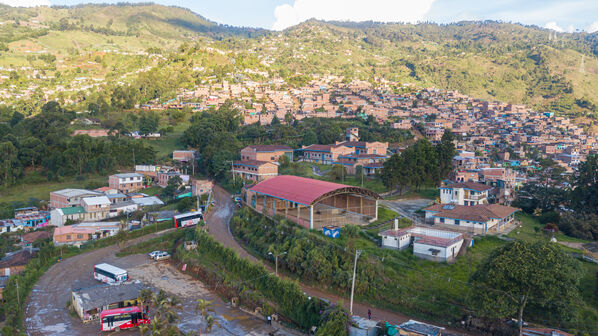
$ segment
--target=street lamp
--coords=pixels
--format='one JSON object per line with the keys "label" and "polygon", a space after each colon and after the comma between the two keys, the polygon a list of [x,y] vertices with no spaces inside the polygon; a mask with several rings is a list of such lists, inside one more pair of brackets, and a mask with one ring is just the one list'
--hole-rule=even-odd
{"label": "street lamp", "polygon": [[275,275],[278,276],[278,271],[277,273],[278,265],[278,257],[283,255],[287,254],[287,252],[283,252],[279,254],[276,255],[271,252],[268,252],[268,255],[271,255],[275,257]]}
{"label": "street lamp", "polygon": [[360,255],[361,255],[362,251],[363,250],[356,250],[355,257],[353,272],[353,276],[352,283],[350,301],[350,315],[354,314],[353,313],[353,304],[354,290],[355,282],[356,270],[357,260]]}

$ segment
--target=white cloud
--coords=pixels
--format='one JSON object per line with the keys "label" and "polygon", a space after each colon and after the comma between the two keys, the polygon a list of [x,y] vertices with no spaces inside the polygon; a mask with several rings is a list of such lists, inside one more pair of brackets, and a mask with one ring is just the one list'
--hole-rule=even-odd
{"label": "white cloud", "polygon": [[553,21],[546,23],[547,24],[543,27],[545,28],[553,30],[559,32],[564,32],[564,30],[560,27],[559,27],[555,21]]}
{"label": "white cloud", "polygon": [[27,7],[46,6],[50,6],[51,4],[49,0],[0,0],[0,4],[3,4],[15,7]]}
{"label": "white cloud", "polygon": [[586,31],[590,33],[593,33],[598,31],[598,21],[595,21],[586,28]]}
{"label": "white cloud", "polygon": [[430,9],[435,0],[370,0],[366,1],[362,0],[294,0],[293,5],[285,4],[276,7],[274,13],[276,20],[273,26],[273,30],[282,30],[312,18],[324,20],[338,20],[365,21],[369,20],[387,22],[413,22],[423,21],[425,15]]}

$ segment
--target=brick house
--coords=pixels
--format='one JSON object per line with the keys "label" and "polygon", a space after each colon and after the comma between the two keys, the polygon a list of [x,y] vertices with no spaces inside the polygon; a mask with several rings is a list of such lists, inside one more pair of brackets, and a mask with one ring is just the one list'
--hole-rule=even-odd
{"label": "brick house", "polygon": [[291,162],[293,158],[293,149],[288,146],[284,145],[251,145],[253,146],[248,146],[242,149],[240,153],[241,155],[241,160],[250,160],[259,161],[276,162],[283,156],[287,156]]}
{"label": "brick house", "polygon": [[271,162],[264,161],[248,160],[242,161],[235,161],[233,165],[233,173],[237,176],[241,177],[244,179],[254,181],[260,181],[274,177],[278,175],[278,165]]}
{"label": "brick house", "polygon": [[194,157],[194,151],[188,150],[176,150],[174,151],[173,152],[173,160],[183,162],[188,162],[193,161]]}
{"label": "brick house", "polygon": [[143,175],[138,173],[124,173],[120,174],[109,175],[109,187],[117,190],[124,193],[128,193],[133,192],[139,190],[143,188]]}
{"label": "brick house", "polygon": [[340,155],[348,155],[353,153],[355,151],[351,148],[346,146],[340,145],[323,145],[315,144],[308,146],[303,146],[301,150],[303,151],[303,159],[306,161],[325,164],[332,164],[337,161]]}
{"label": "brick house", "polygon": [[56,228],[54,231],[53,238],[54,245],[80,245],[92,239],[94,234],[95,234],[96,230],[91,228],[79,228],[75,226],[64,226]]}
{"label": "brick house", "polygon": [[194,180],[192,183],[192,192],[193,196],[199,196],[201,195],[210,193],[213,187],[213,182],[209,180]]}
{"label": "brick house", "polygon": [[86,197],[100,196],[103,193],[82,189],[63,189],[56,191],[50,192],[50,208],[55,208],[76,207],[80,206],[82,199]]}

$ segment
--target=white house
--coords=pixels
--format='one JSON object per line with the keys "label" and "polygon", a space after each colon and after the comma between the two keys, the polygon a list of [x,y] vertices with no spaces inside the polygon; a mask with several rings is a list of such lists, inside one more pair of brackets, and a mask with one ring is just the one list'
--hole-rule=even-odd
{"label": "white house", "polygon": [[474,182],[462,182],[460,183],[455,183],[443,186],[439,188],[440,194],[440,199],[442,204],[455,204],[469,206],[481,204],[488,204],[488,191],[493,187],[487,185]]}
{"label": "white house", "polygon": [[445,262],[450,262],[454,260],[462,247],[463,241],[463,235],[459,233],[450,231],[421,227],[410,227],[399,230],[395,222],[395,228],[378,233],[382,238],[382,246],[387,248],[403,250],[413,244],[413,254],[417,257],[434,261]]}
{"label": "white house", "polygon": [[520,209],[512,207],[496,204],[485,204],[469,206],[450,204],[436,204],[423,209],[425,213],[426,222],[438,225],[452,225],[464,228],[478,234],[485,234],[489,232],[500,232],[509,224],[514,220],[514,214]]}

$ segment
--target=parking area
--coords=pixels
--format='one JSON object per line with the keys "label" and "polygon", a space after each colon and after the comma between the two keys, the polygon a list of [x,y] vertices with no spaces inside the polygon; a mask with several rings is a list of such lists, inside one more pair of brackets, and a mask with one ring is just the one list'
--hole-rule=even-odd
{"label": "parking area", "polygon": [[[104,262],[128,270],[131,280],[139,280],[153,290],[161,289],[180,298],[183,304],[179,312],[180,320],[179,327],[184,331],[198,331],[201,321],[200,314],[195,311],[196,301],[201,298],[213,301],[215,324],[211,335],[252,335],[256,336],[279,335],[291,335],[288,331],[280,330],[268,325],[264,321],[226,303],[212,293],[199,281],[178,271],[167,261],[154,261],[144,254],[132,255],[121,258],[114,256],[119,247],[111,246],[66,259],[50,268],[40,279],[34,287],[26,307],[26,320],[27,334],[32,336],[59,335],[67,336],[86,335],[100,335],[99,322],[84,323],[74,314],[70,314],[67,305],[73,288],[95,286],[99,284],[93,277],[93,265]],[[139,331],[135,329],[130,331],[121,331],[118,335],[138,335]],[[152,236],[143,238],[148,240]]]}

